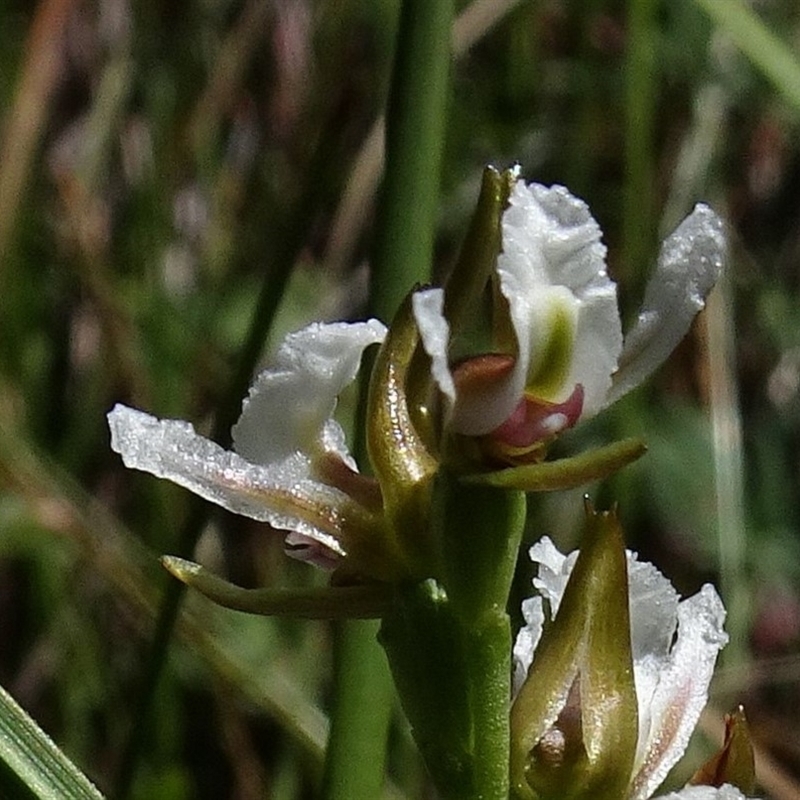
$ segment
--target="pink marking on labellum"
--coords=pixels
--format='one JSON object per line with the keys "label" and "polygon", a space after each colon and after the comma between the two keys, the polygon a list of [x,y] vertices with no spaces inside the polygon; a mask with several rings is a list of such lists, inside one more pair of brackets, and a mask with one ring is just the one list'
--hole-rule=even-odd
{"label": "pink marking on labellum", "polygon": [[582,413],[584,397],[584,390],[582,384],[577,384],[571,395],[563,403],[552,403],[528,396],[523,397],[509,418],[490,434],[493,439],[514,448],[526,448],[550,438],[575,425]]}

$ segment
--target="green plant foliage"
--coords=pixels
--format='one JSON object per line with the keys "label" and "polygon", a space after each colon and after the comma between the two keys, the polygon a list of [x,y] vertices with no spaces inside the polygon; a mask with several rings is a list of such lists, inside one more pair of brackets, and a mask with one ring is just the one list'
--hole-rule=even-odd
{"label": "green plant foliage", "polygon": [[57,797],[66,800],[101,800],[102,795],[4,689],[0,686],[0,794],[5,797],[34,798],[41,800]]}

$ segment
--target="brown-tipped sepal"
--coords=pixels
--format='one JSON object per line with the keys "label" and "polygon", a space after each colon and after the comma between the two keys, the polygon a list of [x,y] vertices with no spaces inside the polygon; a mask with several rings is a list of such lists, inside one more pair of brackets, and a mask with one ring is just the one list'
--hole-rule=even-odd
{"label": "brown-tipped sepal", "polygon": [[710,758],[691,778],[688,785],[703,785],[719,787],[726,783],[737,787],[746,795],[751,795],[755,786],[755,758],[748,725],[743,708],[739,706],[733,713],[725,716],[725,734],[724,743],[720,751]]}

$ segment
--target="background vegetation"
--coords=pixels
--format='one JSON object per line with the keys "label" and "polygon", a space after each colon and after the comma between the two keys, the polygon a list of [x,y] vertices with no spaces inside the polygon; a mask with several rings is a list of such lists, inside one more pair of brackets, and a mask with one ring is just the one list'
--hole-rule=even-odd
{"label": "background vegetation", "polygon": [[[184,491],[125,469],[109,449],[105,413],[117,401],[191,421],[224,440],[253,370],[285,332],[314,319],[356,318],[364,308],[374,194],[381,166],[380,134],[397,20],[398,0],[39,0],[0,3],[0,681],[105,792],[115,793],[132,778],[136,798],[311,798],[320,776],[331,690],[331,626],[245,617],[188,597],[170,636],[158,553],[184,551],[199,534],[196,558],[246,585],[305,585],[325,578],[283,556],[281,537],[250,521],[208,511]],[[743,701],[753,728],[764,792],[777,800],[800,797],[800,209],[800,65],[800,8],[791,0],[584,0],[479,0],[459,4],[436,268],[452,264],[485,164],[520,163],[529,180],[563,183],[588,201],[603,230],[626,314],[634,313],[660,239],[702,198],[730,222],[732,248],[728,277],[680,350],[652,383],[560,445],[567,451],[623,435],[645,435],[651,449],[645,460],[593,493],[603,505],[618,500],[631,543],[689,594],[713,579],[725,595],[732,635],[696,745],[697,760],[717,740],[724,711]],[[567,548],[578,540],[580,492],[533,499],[529,538],[548,533]],[[424,776],[398,709],[392,726],[387,797],[425,797]],[[168,664],[157,686],[153,676],[168,640]]]}

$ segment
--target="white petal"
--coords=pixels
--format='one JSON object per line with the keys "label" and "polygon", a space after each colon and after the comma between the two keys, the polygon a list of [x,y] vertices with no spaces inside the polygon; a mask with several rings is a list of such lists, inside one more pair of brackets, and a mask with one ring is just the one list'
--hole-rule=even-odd
{"label": "white petal", "polygon": [[514,672],[513,681],[513,693],[516,694],[524,681],[533,659],[535,650],[541,637],[545,617],[542,598],[547,599],[550,604],[550,618],[555,615],[575,558],[571,558],[571,564],[566,565],[567,558],[559,552],[549,537],[544,536],[529,549],[529,556],[532,562],[539,565],[538,577],[534,579],[534,584],[542,595],[523,600],[521,609],[525,623],[518,632],[513,649]]}
{"label": "white petal", "polygon": [[660,800],[748,800],[742,792],[731,785],[726,784],[718,788],[707,786],[697,786],[687,787],[677,792],[674,792],[667,795],[661,796]]}
{"label": "white petal", "polygon": [[708,689],[719,650],[726,644],[728,638],[723,629],[725,610],[719,597],[713,587],[707,584],[694,596],[679,604],[677,638],[668,659],[661,665],[658,681],[651,698],[639,698],[639,731],[640,743],[634,768],[634,777],[631,800],[643,800],[651,796],[683,754],[702,710],[707,701]]}
{"label": "white petal", "polygon": [[611,404],[642,382],[665,360],[685,335],[697,313],[704,307],[706,298],[719,277],[725,256],[726,244],[723,221],[707,206],[699,204],[694,210],[663,243],[655,272],[646,289],[643,306],[636,323],[626,336],[619,368],[605,404]]}
{"label": "white petal", "polygon": [[543,598],[547,600],[550,606],[550,617],[554,618],[558,611],[559,605],[578,555],[578,550],[574,551],[567,556],[561,554],[550,539],[545,536],[530,548],[529,553],[532,562],[539,565],[538,575],[532,582]]}
{"label": "white petal", "polygon": [[336,508],[341,506],[344,496],[336,490],[309,479],[309,459],[301,454],[294,454],[283,460],[266,466],[253,464],[236,454],[197,434],[190,423],[174,420],[160,420],[145,413],[117,404],[108,415],[112,448],[121,455],[126,466],[150,473],[160,478],[166,478],[235,513],[266,522],[279,529],[298,532],[322,544],[338,555],[344,555],[344,551],[330,530],[323,530],[298,514],[298,509]]}
{"label": "white petal", "polygon": [[544,619],[541,597],[532,597],[522,601],[522,612],[525,623],[518,632],[513,648],[513,657],[514,669],[512,693],[512,697],[516,695],[524,682],[533,659],[533,656],[542,634]]}
{"label": "white petal", "polygon": [[661,659],[668,655],[676,628],[679,597],[671,583],[652,564],[639,561],[636,554],[626,550],[628,565],[629,592],[630,598],[632,654],[635,662],[648,655]]}
{"label": "white petal", "polygon": [[[250,462],[265,464],[282,460],[297,452],[308,452],[318,445],[326,423],[333,413],[338,395],[356,376],[364,349],[372,344],[382,342],[386,333],[386,326],[374,319],[361,323],[313,324],[302,330],[288,335],[277,352],[275,366],[261,373],[244,401],[242,415],[232,431],[235,450]],[[341,455],[347,457],[343,436],[329,430],[332,442],[339,442]]]}
{"label": "white petal", "polygon": [[512,192],[510,206],[503,216],[503,251],[497,262],[502,292],[509,302],[512,320],[519,342],[520,357],[517,371],[512,379],[508,415],[513,397],[518,400],[530,370],[541,356],[542,341],[537,323],[553,287],[566,287],[575,302],[576,324],[571,364],[560,387],[544,400],[562,402],[567,399],[578,382],[584,386],[584,414],[589,415],[600,409],[611,384],[611,375],[616,369],[622,341],[615,286],[606,274],[605,261],[606,248],[601,241],[601,232],[585,203],[560,186],[546,187],[519,181]]}
{"label": "white petal", "polygon": [[415,292],[412,297],[412,309],[425,351],[431,359],[431,369],[432,375],[442,393],[448,398],[451,404],[455,402],[456,391],[448,362],[449,325],[443,314],[444,294],[442,289],[434,288]]}

